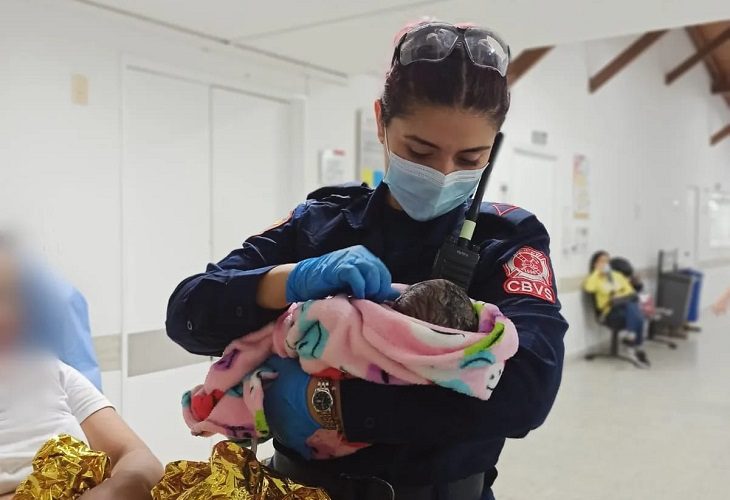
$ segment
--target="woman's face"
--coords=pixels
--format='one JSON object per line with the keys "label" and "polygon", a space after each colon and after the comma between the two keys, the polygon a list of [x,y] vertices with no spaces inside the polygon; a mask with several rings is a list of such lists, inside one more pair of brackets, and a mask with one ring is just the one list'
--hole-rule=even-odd
{"label": "woman's face", "polygon": [[19,272],[14,258],[6,252],[0,251],[0,351],[14,344],[19,336],[20,330],[20,318],[21,314],[20,299]]}
{"label": "woman's face", "polygon": [[[484,115],[453,107],[430,105],[418,105],[407,115],[393,118],[387,127],[387,145],[393,153],[407,160],[430,167],[444,174],[466,169],[480,169],[486,165],[498,130]],[[375,104],[375,113],[379,129],[378,134],[380,140],[385,146],[386,130],[381,121],[382,111],[381,104],[378,99]]]}
{"label": "woman's face", "polygon": [[601,272],[605,270],[606,269],[610,262],[610,256],[606,254],[602,254],[602,255],[598,257],[594,266],[594,270],[601,271]]}

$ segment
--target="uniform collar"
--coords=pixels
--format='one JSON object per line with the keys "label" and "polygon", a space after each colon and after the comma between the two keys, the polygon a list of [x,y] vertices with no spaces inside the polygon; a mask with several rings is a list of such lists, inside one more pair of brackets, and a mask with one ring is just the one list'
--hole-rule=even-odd
{"label": "uniform collar", "polygon": [[373,221],[378,219],[383,207],[387,201],[388,188],[385,184],[381,182],[372,193],[369,197],[359,200],[343,210],[346,219],[352,228],[357,229],[361,229],[369,226]]}
{"label": "uniform collar", "polygon": [[[357,229],[365,228],[378,221],[387,202],[388,188],[386,184],[381,182],[369,197],[352,204],[343,210],[344,216],[352,228]],[[449,235],[458,233],[465,216],[468,202],[447,213],[423,224],[436,239],[441,240]]]}

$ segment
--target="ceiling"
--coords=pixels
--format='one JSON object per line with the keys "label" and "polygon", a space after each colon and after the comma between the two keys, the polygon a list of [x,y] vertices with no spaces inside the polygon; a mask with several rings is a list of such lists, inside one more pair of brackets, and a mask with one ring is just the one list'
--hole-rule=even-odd
{"label": "ceiling", "polygon": [[265,2],[258,0],[92,0],[65,0],[108,9],[224,42],[251,48],[345,74],[383,72],[389,60],[393,35],[405,24],[427,15],[453,22],[468,21],[494,28],[511,44],[514,54],[525,48],[611,37],[706,23],[721,19],[730,19],[730,1],[713,0],[565,0],[378,0],[276,0]]}

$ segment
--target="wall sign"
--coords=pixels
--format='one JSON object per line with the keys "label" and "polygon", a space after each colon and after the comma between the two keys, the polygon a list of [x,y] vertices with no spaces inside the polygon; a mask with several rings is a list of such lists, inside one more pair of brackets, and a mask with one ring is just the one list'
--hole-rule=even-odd
{"label": "wall sign", "polygon": [[380,142],[377,135],[377,124],[374,116],[372,110],[362,108],[357,111],[357,149],[356,168],[358,180],[365,183],[374,188],[381,182],[384,176],[384,155],[383,146]]}
{"label": "wall sign", "polygon": [[348,169],[346,152],[341,149],[329,149],[324,150],[320,153],[319,172],[319,183],[324,186],[342,184],[351,180],[347,174]]}
{"label": "wall sign", "polygon": [[710,248],[730,248],[730,193],[725,193],[719,192],[711,194],[707,203],[709,216],[709,244]]}
{"label": "wall sign", "polygon": [[588,160],[584,155],[576,154],[573,161],[573,174],[572,178],[573,184],[573,217],[576,219],[586,220],[590,218],[590,166]]}

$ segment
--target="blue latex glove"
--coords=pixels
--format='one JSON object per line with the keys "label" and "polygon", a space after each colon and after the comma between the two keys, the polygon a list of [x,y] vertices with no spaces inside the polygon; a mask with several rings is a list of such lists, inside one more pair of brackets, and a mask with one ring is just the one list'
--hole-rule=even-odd
{"label": "blue latex glove", "polygon": [[306,440],[322,427],[312,417],[308,409],[307,396],[307,388],[311,377],[302,370],[297,360],[272,356],[266,361],[265,365],[278,373],[278,377],[265,386],[264,410],[268,425],[275,439],[287,447],[295,450],[306,459],[311,459],[312,451],[306,444]]}
{"label": "blue latex glove", "polygon": [[360,299],[369,299],[379,302],[396,299],[400,293],[392,288],[391,275],[384,263],[363,246],[359,245],[328,253],[320,257],[303,260],[296,265],[289,275],[286,286],[286,297],[288,302],[300,302],[308,300],[319,299],[338,293],[348,293]]}

